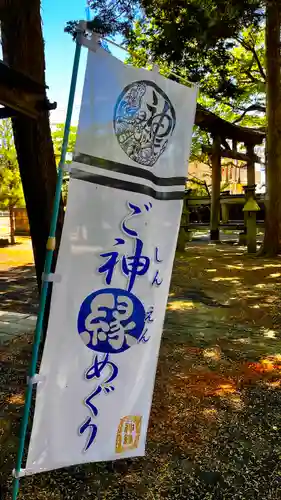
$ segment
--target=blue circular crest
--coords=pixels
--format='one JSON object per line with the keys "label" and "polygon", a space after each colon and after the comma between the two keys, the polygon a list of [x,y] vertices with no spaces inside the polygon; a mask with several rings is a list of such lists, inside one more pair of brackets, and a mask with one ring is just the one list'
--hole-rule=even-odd
{"label": "blue circular crest", "polygon": [[107,288],[95,291],[86,297],[81,306],[78,317],[78,331],[81,338],[87,347],[92,350],[104,353],[121,353],[137,343],[143,332],[145,321],[145,310],[141,301],[133,294],[125,290],[114,288]]}
{"label": "blue circular crest", "polygon": [[131,83],[124,88],[115,105],[113,123],[115,133],[118,143],[128,157],[139,164],[151,167],[155,164],[166,149],[176,125],[176,115],[175,110],[170,100],[163,90],[152,81],[142,80]]}

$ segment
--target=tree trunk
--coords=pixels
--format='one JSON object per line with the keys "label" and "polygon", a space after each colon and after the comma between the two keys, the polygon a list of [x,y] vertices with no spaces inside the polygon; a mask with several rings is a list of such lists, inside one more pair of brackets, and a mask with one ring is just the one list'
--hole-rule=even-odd
{"label": "tree trunk", "polygon": [[263,247],[263,253],[272,256],[277,255],[279,251],[281,230],[280,224],[281,216],[281,198],[280,194],[281,180],[281,82],[280,78],[281,62],[280,39],[281,15],[281,5],[280,0],[267,0],[266,25],[266,53],[267,75],[267,120],[268,124],[267,139],[267,199],[265,229],[265,233]]}
{"label": "tree trunk", "polygon": [[10,243],[11,245],[15,245],[15,230],[14,215],[14,211],[12,206],[9,206],[9,210],[10,228]]}
{"label": "tree trunk", "polygon": [[[46,243],[49,231],[57,174],[49,120],[49,114],[48,110],[43,110],[37,120],[22,115],[13,119],[13,125],[14,137],[29,221],[35,261],[38,285],[41,286],[41,278],[44,266]],[[40,0],[2,0],[0,13],[4,60],[13,68],[26,74],[31,78],[41,84],[45,86],[45,69],[44,46],[42,34],[40,8]],[[61,231],[63,216],[63,210],[61,210],[58,227],[58,239]]]}

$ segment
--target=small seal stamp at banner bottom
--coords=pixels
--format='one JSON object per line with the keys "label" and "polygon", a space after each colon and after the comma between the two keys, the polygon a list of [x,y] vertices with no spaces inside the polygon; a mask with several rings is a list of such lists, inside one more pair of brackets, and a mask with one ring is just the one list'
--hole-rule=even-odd
{"label": "small seal stamp at banner bottom", "polygon": [[120,421],[117,432],[116,439],[116,444],[115,453],[122,453],[131,450],[138,449],[141,431],[142,416],[136,416],[128,415],[130,416],[123,417]]}

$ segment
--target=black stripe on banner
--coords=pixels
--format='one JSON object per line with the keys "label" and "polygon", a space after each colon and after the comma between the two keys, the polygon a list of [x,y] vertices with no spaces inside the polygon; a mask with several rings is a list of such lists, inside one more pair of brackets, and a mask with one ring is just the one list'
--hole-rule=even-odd
{"label": "black stripe on banner", "polygon": [[109,187],[126,191],[134,192],[142,194],[147,195],[155,199],[162,200],[180,200],[184,198],[184,191],[178,191],[162,192],[156,191],[152,188],[145,185],[143,185],[109,177],[93,174],[95,173],[89,173],[75,168],[71,168],[71,172],[70,174],[72,178],[92,183]]}
{"label": "black stripe on banner", "polygon": [[81,153],[77,153],[72,160],[74,161],[91,166],[113,171],[132,176],[141,178],[146,179],[152,182],[156,185],[163,186],[180,186],[185,185],[186,179],[185,177],[180,177],[160,178],[156,176],[151,172],[141,168],[128,165],[104,159]]}

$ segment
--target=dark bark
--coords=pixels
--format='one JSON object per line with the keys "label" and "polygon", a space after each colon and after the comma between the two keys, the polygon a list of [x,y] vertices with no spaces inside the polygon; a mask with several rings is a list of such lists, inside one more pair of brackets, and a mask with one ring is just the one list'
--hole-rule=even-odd
{"label": "dark bark", "polygon": [[280,247],[280,232],[281,198],[280,194],[281,180],[281,82],[280,77],[281,63],[280,40],[281,10],[281,5],[280,0],[268,0],[267,5],[266,28],[266,53],[267,75],[267,119],[268,123],[267,142],[267,199],[266,210],[265,233],[264,242],[262,252],[268,255],[273,256],[278,254]]}
{"label": "dark bark", "polygon": [[[14,136],[29,221],[35,261],[38,285],[41,286],[41,278],[44,266],[46,241],[48,236],[57,175],[49,119],[49,114],[48,110],[42,110],[37,121],[24,115],[13,118],[13,126]],[[40,84],[45,85],[45,71],[44,44],[42,34],[40,8],[40,0],[6,0],[1,2],[0,13],[4,60],[13,68],[26,74]],[[58,227],[58,239],[61,231],[63,216],[63,210],[61,210]]]}
{"label": "dark bark", "polygon": [[14,215],[14,211],[12,206],[9,206],[9,210],[10,228],[10,244],[13,245],[15,244],[15,228]]}

